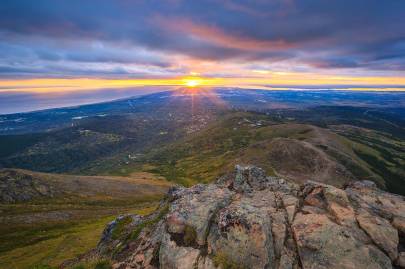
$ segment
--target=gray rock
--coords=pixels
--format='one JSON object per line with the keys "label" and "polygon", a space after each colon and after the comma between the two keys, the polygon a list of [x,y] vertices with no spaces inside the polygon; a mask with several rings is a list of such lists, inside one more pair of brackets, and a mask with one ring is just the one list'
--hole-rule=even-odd
{"label": "gray rock", "polygon": [[167,229],[169,233],[173,233],[181,235],[184,235],[186,227],[191,232],[195,231],[195,242],[200,246],[205,245],[210,221],[216,213],[230,202],[231,196],[231,191],[225,188],[221,188],[214,184],[209,185],[197,185],[185,191],[181,197],[172,203],[167,218]]}
{"label": "gray rock", "polygon": [[243,268],[265,268],[274,264],[274,247],[272,233],[271,214],[277,210],[271,205],[275,206],[275,195],[268,191],[256,191],[252,197],[242,196],[237,197],[229,206],[219,211],[217,217],[212,224],[208,238],[208,253],[216,257],[230,259],[229,263],[240,265]]}

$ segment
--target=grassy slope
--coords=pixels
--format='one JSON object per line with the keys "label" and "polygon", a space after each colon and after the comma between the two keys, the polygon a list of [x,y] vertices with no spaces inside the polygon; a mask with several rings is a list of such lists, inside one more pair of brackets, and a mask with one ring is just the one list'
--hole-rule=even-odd
{"label": "grassy slope", "polygon": [[[403,172],[400,165],[404,160],[404,156],[399,153],[402,144],[398,141],[391,141],[383,138],[389,135],[379,132],[367,130],[376,136],[376,140],[385,141],[385,146],[395,157],[397,163],[390,162],[387,154],[383,154],[374,144],[370,144],[361,138],[366,137],[365,130],[358,134],[359,139],[354,139],[348,131],[338,131],[332,128],[319,128],[312,125],[283,122],[278,122],[266,115],[240,112],[228,115],[220,121],[213,124],[203,131],[171,145],[154,151],[134,165],[132,169],[141,169],[160,174],[172,181],[185,185],[190,185],[200,182],[208,182],[225,172],[230,170],[235,163],[245,163],[261,165],[269,174],[278,174],[299,181],[310,179],[320,180],[332,178],[333,182],[327,182],[337,185],[341,185],[351,179],[369,179],[375,181],[381,186],[392,187],[386,178],[387,174],[368,159],[370,158],[388,166],[397,175]],[[304,173],[317,165],[321,167],[306,174]]]}
{"label": "grassy slope", "polygon": [[[214,123],[205,130],[179,142],[162,149],[157,150],[146,157],[145,161],[155,166],[155,168],[149,170],[163,175],[168,179],[186,185],[191,185],[200,182],[209,182],[222,173],[232,169],[232,163],[237,160],[240,151],[244,149],[259,138],[252,127],[253,121],[257,121],[262,120],[268,124],[271,124],[265,116],[243,113],[238,113],[235,115],[227,116],[221,121]],[[264,167],[270,175],[275,172],[269,167]]]}
{"label": "grassy slope", "polygon": [[[115,216],[105,216],[101,217],[93,218],[58,226],[57,225],[47,229],[41,226],[41,230],[36,233],[41,233],[41,237],[47,238],[37,242],[5,252],[0,253],[0,268],[33,268],[39,265],[47,265],[56,267],[66,260],[71,259],[79,255],[88,251],[96,246],[100,238],[101,234],[107,223],[115,218]],[[136,210],[130,210],[129,212],[140,214],[148,214],[156,207],[150,206]]]}
{"label": "grassy slope", "polygon": [[61,190],[62,194],[52,197],[41,197],[28,202],[22,202],[10,204],[0,204],[1,215],[0,220],[0,268],[29,268],[34,265],[43,264],[57,266],[63,261],[74,257],[95,247],[100,237],[101,232],[107,223],[118,215],[129,212],[148,213],[153,210],[156,204],[163,196],[170,184],[159,177],[146,173],[136,173],[128,177],[99,177],[60,175],[33,172],[22,170],[16,170],[22,173],[29,174]]}
{"label": "grassy slope", "polygon": [[389,134],[379,131],[374,131],[367,129],[343,125],[345,126],[332,126],[332,129],[336,132],[349,139],[353,144],[353,149],[356,154],[369,165],[371,170],[383,177],[385,181],[388,190],[405,195],[405,186],[404,182],[405,174],[405,153],[403,149],[405,145],[404,141]]}

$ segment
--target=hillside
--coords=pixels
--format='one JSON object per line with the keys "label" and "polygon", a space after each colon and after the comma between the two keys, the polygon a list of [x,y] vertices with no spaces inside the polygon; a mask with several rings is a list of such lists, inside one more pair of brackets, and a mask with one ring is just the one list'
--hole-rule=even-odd
{"label": "hillside", "polygon": [[[128,177],[94,176],[80,176],[42,173],[16,169],[2,169],[0,173],[0,268],[26,268],[43,263],[56,266],[65,260],[73,257],[94,247],[105,224],[119,214],[125,212],[147,213],[154,209],[157,201],[162,198],[171,184],[159,177],[149,173],[135,173]],[[14,267],[9,267],[11,263]]]}
{"label": "hillside", "polygon": [[354,179],[368,179],[377,183],[380,187],[396,193],[405,194],[405,156],[403,151],[405,134],[404,124],[403,93],[359,93],[348,91],[271,91],[228,89],[200,89],[196,91],[180,89],[172,92],[160,93],[99,104],[3,116],[0,124],[4,130],[0,136],[0,167],[15,168],[46,172],[91,175],[127,176],[134,172],[154,172],[174,182],[189,186],[199,182],[208,182],[231,169],[235,163],[253,163],[261,166],[269,173],[275,174],[300,182],[313,178],[339,187]]}
{"label": "hillside", "polygon": [[0,172],[0,202],[5,203],[28,202],[40,202],[50,200],[73,201],[77,199],[90,201],[93,200],[124,200],[133,199],[137,196],[141,197],[160,195],[166,191],[170,184],[162,178],[158,178],[149,173],[134,173],[131,177],[83,176],[56,174],[50,174],[18,169],[2,169]]}
{"label": "hillside", "polygon": [[[105,171],[116,171],[134,159],[153,148],[165,145],[182,138],[190,133],[201,130],[207,123],[215,119],[217,114],[222,112],[222,106],[214,103],[208,98],[204,96],[193,97],[195,104],[191,102],[191,97],[187,95],[175,95],[171,93],[159,93],[126,100],[74,108],[35,112],[21,115],[17,114],[0,118],[0,125],[7,125],[6,130],[15,130],[15,134],[9,131],[0,136],[0,167],[9,168],[19,168],[44,172],[97,175]],[[23,121],[14,122],[23,117]]]}
{"label": "hillside", "polygon": [[309,124],[301,124],[293,122],[288,122],[266,115],[254,113],[239,112],[230,114],[210,125],[202,131],[162,149],[156,149],[139,161],[153,165],[153,169],[147,170],[163,175],[168,179],[186,185],[190,185],[200,182],[210,182],[220,175],[230,171],[236,163],[254,164],[263,167],[269,174],[281,176],[297,183],[301,183],[307,180],[315,180],[340,187],[353,180],[367,179],[376,182],[380,187],[389,189],[394,192],[405,193],[403,181],[405,157],[401,149],[404,145],[402,140],[396,139],[389,134],[368,129],[345,125],[334,125],[324,128]]}
{"label": "hillside", "polygon": [[207,185],[198,184],[190,188],[178,187],[171,189],[156,212],[148,216],[130,215],[121,216],[107,226],[93,256],[83,256],[83,260],[75,261],[76,265],[85,264],[96,258],[108,258],[115,268],[194,268],[217,269],[270,268],[282,269],[291,268],[328,268],[332,269],[367,268],[405,268],[405,204],[403,196],[394,195],[380,190],[370,181],[359,181],[351,183],[343,189],[320,183],[309,181],[301,185],[290,183],[280,178],[266,176],[264,170],[251,166],[237,166],[235,172],[220,178],[217,182]]}

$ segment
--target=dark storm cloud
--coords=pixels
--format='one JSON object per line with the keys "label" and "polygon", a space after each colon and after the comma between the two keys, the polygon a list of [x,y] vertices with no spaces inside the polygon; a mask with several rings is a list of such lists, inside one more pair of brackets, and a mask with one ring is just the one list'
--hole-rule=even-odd
{"label": "dark storm cloud", "polygon": [[[132,63],[163,67],[170,66],[170,61],[161,56],[174,54],[190,56],[194,58],[214,60],[238,60],[275,61],[290,59],[318,68],[361,68],[367,70],[405,70],[405,1],[397,0],[382,1],[378,0],[276,0],[272,1],[258,0],[241,1],[231,0],[210,0],[200,1],[178,0],[141,0],[137,1],[123,0],[95,0],[91,1],[65,0],[3,0],[0,6],[0,58],[4,64],[10,68],[17,62],[24,62],[27,58],[39,65],[56,61],[115,63],[125,64]],[[148,56],[133,52],[139,47],[151,52]],[[107,47],[101,48],[91,46],[95,42],[100,42]],[[47,40],[48,47],[42,49],[40,40]]]}

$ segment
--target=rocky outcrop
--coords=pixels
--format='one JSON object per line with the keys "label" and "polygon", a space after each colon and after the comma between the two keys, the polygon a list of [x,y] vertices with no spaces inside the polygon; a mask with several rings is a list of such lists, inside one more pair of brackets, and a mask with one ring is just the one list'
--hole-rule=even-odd
{"label": "rocky outcrop", "polygon": [[332,186],[310,181],[302,185],[293,184],[279,178],[267,177],[262,169],[252,166],[237,166],[234,172],[221,178],[215,183],[207,185],[197,185],[190,188],[176,187],[172,188],[156,212],[144,217],[133,215],[122,216],[108,225],[99,244],[98,249],[101,254],[109,256],[115,261],[114,268],[196,268],[200,269],[229,268],[272,268],[276,269],[321,268],[405,268],[405,225],[405,204],[404,197],[387,193],[377,188],[371,181],[353,182],[343,190]]}
{"label": "rocky outcrop", "polygon": [[22,202],[29,201],[36,198],[46,198],[53,197],[60,193],[60,192],[46,183],[37,178],[25,173],[12,169],[0,169],[0,203],[9,203]]}

